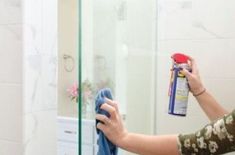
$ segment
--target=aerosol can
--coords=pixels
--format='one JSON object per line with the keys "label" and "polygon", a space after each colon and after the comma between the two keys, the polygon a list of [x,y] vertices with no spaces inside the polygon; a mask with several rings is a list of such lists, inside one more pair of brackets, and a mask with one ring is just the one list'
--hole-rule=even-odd
{"label": "aerosol can", "polygon": [[176,53],[171,57],[173,61],[172,65],[171,74],[171,76],[169,90],[169,106],[168,113],[172,115],[185,116],[186,116],[187,112],[188,99],[189,91],[189,87],[188,82],[186,78],[180,71],[183,67],[184,68],[190,71],[191,70],[189,65],[188,64],[188,56],[185,55],[180,53]]}

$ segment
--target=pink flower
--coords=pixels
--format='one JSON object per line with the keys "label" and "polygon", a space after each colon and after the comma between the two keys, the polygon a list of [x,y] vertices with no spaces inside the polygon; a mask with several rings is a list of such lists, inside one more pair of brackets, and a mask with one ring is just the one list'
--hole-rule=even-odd
{"label": "pink flower", "polygon": [[76,81],[71,87],[67,89],[67,91],[70,95],[72,98],[77,98],[78,96],[78,84]]}
{"label": "pink flower", "polygon": [[[89,80],[85,80],[82,84],[81,88],[82,90],[82,98],[83,104],[90,104],[88,103],[92,102],[94,93],[93,89],[92,84]],[[79,88],[81,87],[79,87],[77,82],[75,82],[72,86],[67,89],[67,91],[69,94],[70,99],[73,101],[74,101],[78,102],[79,98],[79,90],[80,92]]]}

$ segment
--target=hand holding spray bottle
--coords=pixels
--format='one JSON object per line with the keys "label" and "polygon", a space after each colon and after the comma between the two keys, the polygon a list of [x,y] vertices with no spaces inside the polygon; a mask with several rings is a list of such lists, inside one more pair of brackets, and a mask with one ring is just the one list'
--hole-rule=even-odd
{"label": "hand holding spray bottle", "polygon": [[189,87],[188,82],[186,78],[180,71],[183,67],[184,68],[190,71],[191,70],[190,67],[188,63],[189,57],[183,54],[179,53],[176,53],[171,57],[173,61],[172,65],[171,74],[171,76],[169,90],[169,98],[170,96],[169,105],[168,113],[174,115],[182,116],[186,116],[187,112],[188,99],[189,91]]}

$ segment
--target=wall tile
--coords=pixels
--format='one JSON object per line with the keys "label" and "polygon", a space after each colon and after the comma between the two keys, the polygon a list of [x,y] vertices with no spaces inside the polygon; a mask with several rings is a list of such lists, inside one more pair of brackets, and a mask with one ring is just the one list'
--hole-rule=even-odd
{"label": "wall tile", "polygon": [[56,10],[57,5],[56,0],[34,0],[36,1],[25,0],[24,5],[24,21],[23,19],[25,40],[26,41],[28,42],[25,44],[25,53],[28,54],[40,54],[38,53],[45,55],[56,55],[57,49],[57,8]]}
{"label": "wall tile", "polygon": [[8,141],[4,141],[0,140],[0,154],[3,155],[23,155],[22,146],[22,145],[23,144],[14,142]]}
{"label": "wall tile", "polygon": [[25,124],[24,124],[25,129],[26,129],[24,133],[25,137],[24,138],[24,155],[56,155],[56,147],[57,149],[56,142],[57,139],[56,134],[56,110],[47,110],[49,111],[45,111],[30,113],[24,115]]}
{"label": "wall tile", "polygon": [[169,70],[171,66],[171,62],[170,57],[174,52],[182,52],[186,54],[190,55],[195,58],[202,78],[235,78],[235,72],[233,72],[234,68],[234,61],[235,39],[222,39],[220,40],[216,39],[214,40],[181,40],[161,41],[159,42],[158,51],[158,56],[157,60],[159,73],[165,77],[169,77]]}
{"label": "wall tile", "polygon": [[0,78],[0,83],[22,83],[22,34],[21,25],[13,25],[15,26],[10,25],[6,25],[4,26],[0,26],[0,40],[1,44],[0,49],[0,59],[1,57],[0,66],[0,71],[1,69]]}
{"label": "wall tile", "polygon": [[25,81],[24,86],[25,96],[25,107],[24,112],[27,113],[39,111],[43,110],[47,110],[56,109],[57,105],[56,106],[57,100],[56,96],[57,94],[57,69],[56,71],[57,61],[56,63],[57,58],[55,56],[51,56],[38,54],[34,55],[35,54],[31,55],[26,55],[25,58]]}
{"label": "wall tile", "polygon": [[218,0],[210,0],[206,2],[202,0],[192,1],[194,0],[160,0],[158,4],[159,11],[158,12],[158,36],[160,40],[177,39],[214,39],[231,38],[235,38],[235,31],[233,27],[235,26],[234,20],[235,20],[234,14],[235,12],[234,8],[235,2],[231,0],[225,2]]}
{"label": "wall tile", "polygon": [[0,101],[0,123],[0,139],[5,140],[19,142],[23,141],[22,140],[22,92],[22,85],[16,85],[0,84],[0,92],[1,96]]}
{"label": "wall tile", "polygon": [[1,0],[0,3],[0,25],[13,24],[17,24],[22,23],[22,0]]}
{"label": "wall tile", "polygon": [[42,31],[39,33],[42,33],[43,37],[42,44],[42,53],[44,54],[56,56],[57,54],[57,23],[57,1],[59,0],[43,0],[42,7],[43,11],[41,13],[41,18],[43,19],[42,24]]}
{"label": "wall tile", "polygon": [[204,79],[204,83],[205,85],[211,93],[221,105],[223,105],[226,109],[230,111],[234,109],[235,97],[233,94],[234,91],[235,93],[235,78],[228,79],[226,78],[220,78],[218,79]]}
{"label": "wall tile", "polygon": [[56,154],[56,125],[57,93],[57,27],[57,0],[37,0],[33,1],[29,0],[24,0],[24,19],[23,23],[24,27],[24,75],[24,123],[24,155],[52,155]]}

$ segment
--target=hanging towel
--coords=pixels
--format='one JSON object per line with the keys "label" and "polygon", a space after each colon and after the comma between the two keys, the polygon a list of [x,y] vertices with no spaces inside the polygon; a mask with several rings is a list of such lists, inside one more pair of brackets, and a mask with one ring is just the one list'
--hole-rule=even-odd
{"label": "hanging towel", "polygon": [[[117,146],[116,146],[111,142],[107,139],[103,132],[98,129],[97,130],[98,138],[97,143],[99,147],[98,150],[97,155],[117,155],[118,150]],[[108,116],[106,117],[110,117],[109,113],[107,111],[100,109],[100,107],[104,102],[105,104],[105,97],[112,100],[113,99],[111,91],[109,88],[105,88],[100,90],[99,91],[96,97],[95,102],[96,105],[95,108],[97,114],[102,114]],[[99,121],[97,119],[96,121],[96,126]]]}

